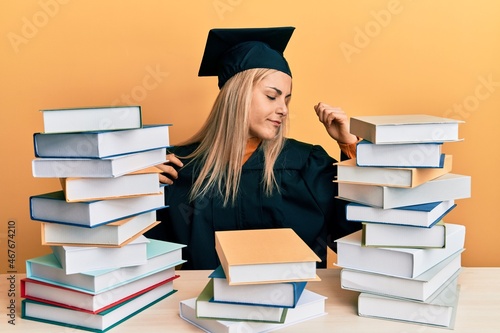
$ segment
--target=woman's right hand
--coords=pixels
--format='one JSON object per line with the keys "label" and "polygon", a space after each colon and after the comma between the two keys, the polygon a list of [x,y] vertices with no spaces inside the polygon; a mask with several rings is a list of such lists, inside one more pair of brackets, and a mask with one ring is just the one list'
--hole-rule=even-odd
{"label": "woman's right hand", "polygon": [[166,154],[166,162],[155,167],[159,168],[162,172],[159,178],[160,182],[164,184],[172,185],[175,179],[179,178],[178,177],[177,167],[182,167],[183,165],[180,159],[173,154]]}

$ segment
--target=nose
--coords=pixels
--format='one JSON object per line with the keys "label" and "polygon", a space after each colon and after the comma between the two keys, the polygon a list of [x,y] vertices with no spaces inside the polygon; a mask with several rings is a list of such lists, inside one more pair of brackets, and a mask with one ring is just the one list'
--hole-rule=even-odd
{"label": "nose", "polygon": [[276,111],[276,113],[284,117],[285,116],[288,114],[288,107],[287,103],[283,102],[278,107]]}

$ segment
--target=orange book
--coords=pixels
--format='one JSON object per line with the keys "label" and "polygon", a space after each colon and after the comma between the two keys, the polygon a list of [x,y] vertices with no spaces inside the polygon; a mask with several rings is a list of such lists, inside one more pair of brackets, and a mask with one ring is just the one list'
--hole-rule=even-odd
{"label": "orange book", "polygon": [[316,263],[322,261],[309,246],[290,228],[280,228],[276,229],[265,229],[220,231],[215,233],[216,245],[216,250],[227,279],[230,285],[303,281],[318,281],[319,278],[316,273]]}

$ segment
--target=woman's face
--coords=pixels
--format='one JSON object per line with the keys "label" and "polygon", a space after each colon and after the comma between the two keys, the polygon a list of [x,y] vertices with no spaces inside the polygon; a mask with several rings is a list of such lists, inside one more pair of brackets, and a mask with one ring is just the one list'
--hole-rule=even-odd
{"label": "woman's face", "polygon": [[285,118],[288,114],[288,105],[291,95],[292,80],[290,76],[280,71],[276,71],[266,76],[254,87],[253,92],[249,115],[249,138],[255,137],[263,140],[275,138]]}

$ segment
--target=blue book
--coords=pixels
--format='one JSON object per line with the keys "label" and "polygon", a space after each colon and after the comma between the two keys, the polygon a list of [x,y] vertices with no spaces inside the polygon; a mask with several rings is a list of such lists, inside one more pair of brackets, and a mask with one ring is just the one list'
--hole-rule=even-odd
{"label": "blue book", "polygon": [[79,273],[67,275],[59,262],[53,253],[38,257],[26,260],[26,277],[32,279],[87,293],[96,294],[113,289],[139,279],[156,273],[168,269],[174,272],[176,267],[186,261],[181,259],[182,255],[182,249],[185,245],[157,240],[153,239],[149,239],[147,246],[147,263],[143,265],[133,266]]}
{"label": "blue book", "polygon": [[456,207],[454,200],[443,201],[414,205],[388,209],[385,209],[352,202],[346,205],[346,219],[349,221],[359,222],[380,223],[430,228],[445,217],[450,211]]}
{"label": "blue book", "polygon": [[112,222],[154,210],[165,208],[165,203],[163,191],[164,187],[160,187],[160,193],[153,195],[146,195],[108,200],[100,200],[81,202],[67,202],[63,191],[59,191],[31,196],[30,199],[30,215],[32,220],[48,222],[60,223],[85,227],[94,227]]}
{"label": "blue book", "polygon": [[209,276],[213,281],[213,302],[230,303],[234,303],[250,305],[259,305],[277,307],[294,308],[306,286],[307,282],[303,281],[299,282],[268,283],[260,284],[234,285],[229,285],[222,266],[218,266]]}

